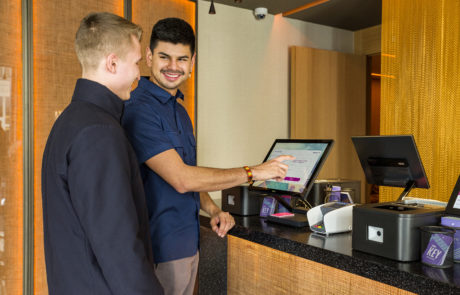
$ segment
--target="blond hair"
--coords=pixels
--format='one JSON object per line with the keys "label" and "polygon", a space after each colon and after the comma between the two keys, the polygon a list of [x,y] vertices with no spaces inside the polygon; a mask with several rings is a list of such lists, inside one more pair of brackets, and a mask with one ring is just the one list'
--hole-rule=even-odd
{"label": "blond hair", "polygon": [[132,44],[132,38],[136,37],[140,42],[142,34],[142,29],[137,25],[119,16],[105,12],[100,13],[91,13],[81,20],[80,26],[76,34],[75,45],[76,54],[84,70],[95,70],[101,59],[111,53],[115,53],[122,59],[127,52]]}

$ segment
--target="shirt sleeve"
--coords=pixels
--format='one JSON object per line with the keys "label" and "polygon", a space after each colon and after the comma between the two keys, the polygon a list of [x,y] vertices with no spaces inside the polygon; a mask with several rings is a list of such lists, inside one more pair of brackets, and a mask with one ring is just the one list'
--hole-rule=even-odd
{"label": "shirt sleeve", "polygon": [[69,166],[68,170],[69,188],[72,204],[75,208],[92,251],[113,294],[163,294],[161,286],[154,274],[152,262],[148,258],[144,240],[141,239],[147,235],[141,233],[140,219],[135,204],[133,189],[133,180],[138,172],[132,170],[129,155],[130,147],[122,130],[111,126],[93,126],[82,131],[75,140],[68,154]]}
{"label": "shirt sleeve", "polygon": [[174,149],[175,144],[163,129],[162,123],[160,115],[153,111],[150,106],[143,104],[138,103],[134,104],[129,104],[125,107],[122,119],[122,124],[133,147],[138,158],[139,164],[143,163],[152,157],[160,153],[170,149]]}

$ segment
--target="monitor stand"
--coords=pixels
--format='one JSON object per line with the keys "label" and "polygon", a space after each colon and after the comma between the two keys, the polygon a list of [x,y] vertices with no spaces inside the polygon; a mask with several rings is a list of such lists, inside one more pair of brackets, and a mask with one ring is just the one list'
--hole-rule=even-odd
{"label": "monitor stand", "polygon": [[285,225],[298,228],[304,227],[308,227],[308,220],[306,215],[306,211],[305,213],[295,213],[298,212],[302,212],[300,211],[299,211],[294,208],[283,199],[280,195],[274,194],[269,194],[273,197],[286,208],[290,212],[294,214],[293,216],[276,217],[271,215],[267,216],[267,221],[271,222]]}
{"label": "monitor stand", "polygon": [[409,181],[406,185],[404,190],[399,197],[396,202],[398,202],[396,203],[402,202],[403,198],[407,196],[412,189],[413,188],[415,187],[415,181]]}

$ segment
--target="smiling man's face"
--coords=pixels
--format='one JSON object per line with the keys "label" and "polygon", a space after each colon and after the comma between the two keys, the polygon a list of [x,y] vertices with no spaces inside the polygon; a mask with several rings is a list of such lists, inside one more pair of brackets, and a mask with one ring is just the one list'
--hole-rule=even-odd
{"label": "smiling man's face", "polygon": [[147,47],[146,60],[151,72],[150,80],[168,92],[172,95],[175,95],[180,85],[187,80],[193,68],[195,57],[191,52],[189,45],[179,44],[181,43],[175,44],[169,42],[159,41],[153,51],[153,52]]}

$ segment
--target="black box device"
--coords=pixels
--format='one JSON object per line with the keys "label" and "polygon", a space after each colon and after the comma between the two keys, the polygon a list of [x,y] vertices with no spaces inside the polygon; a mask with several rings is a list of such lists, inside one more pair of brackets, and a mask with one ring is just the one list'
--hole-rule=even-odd
{"label": "black box device", "polygon": [[387,186],[404,187],[404,191],[395,202],[358,205],[353,208],[353,221],[352,244],[353,249],[400,261],[414,261],[420,259],[420,232],[419,227],[425,225],[434,225],[439,223],[441,215],[444,211],[444,207],[404,201],[404,198],[413,187],[424,188],[429,188],[428,181],[412,135],[405,136],[374,136],[352,137],[359,158],[368,182],[374,184]]}
{"label": "black box device", "polygon": [[419,227],[426,225],[435,225],[439,223],[441,215],[445,209],[437,206],[422,205],[416,204],[399,204],[395,202],[388,203],[368,204],[353,207],[352,249],[369,253],[399,261],[414,261],[420,259],[420,232]]}
{"label": "black box device", "polygon": [[261,193],[253,192],[248,190],[248,184],[242,185],[223,190],[222,191],[222,210],[227,211],[232,214],[244,216],[258,215],[260,210],[261,204],[263,198],[257,196]]}

